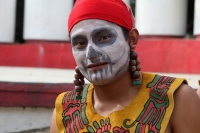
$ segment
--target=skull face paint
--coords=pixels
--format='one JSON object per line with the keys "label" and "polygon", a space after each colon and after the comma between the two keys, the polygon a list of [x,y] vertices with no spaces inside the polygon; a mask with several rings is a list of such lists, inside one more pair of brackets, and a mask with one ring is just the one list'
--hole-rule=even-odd
{"label": "skull face paint", "polygon": [[90,19],[81,21],[75,25],[72,29],[70,34],[72,47],[72,52],[76,62],[81,72],[84,76],[86,78],[92,83],[96,85],[104,85],[109,83],[113,81],[121,75],[126,72],[128,68],[129,58],[129,46],[127,42],[124,37],[121,27],[113,23],[107,21],[95,19]]}

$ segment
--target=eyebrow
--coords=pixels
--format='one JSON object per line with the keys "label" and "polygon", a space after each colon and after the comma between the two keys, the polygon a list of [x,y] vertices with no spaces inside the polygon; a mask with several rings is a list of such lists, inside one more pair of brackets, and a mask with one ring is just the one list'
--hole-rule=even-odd
{"label": "eyebrow", "polygon": [[105,31],[115,30],[113,28],[103,27],[102,28],[94,29],[91,34],[92,36],[97,33]]}
{"label": "eyebrow", "polygon": [[77,35],[73,36],[71,40],[74,41],[77,39],[86,39],[86,36],[79,34],[81,35]]}
{"label": "eyebrow", "polygon": [[[91,36],[95,35],[96,34],[101,32],[114,30],[114,29],[106,27],[100,27],[102,28],[95,29],[91,32]],[[87,37],[85,35],[80,34],[73,36],[71,39],[71,41],[75,41],[77,39],[87,39]]]}

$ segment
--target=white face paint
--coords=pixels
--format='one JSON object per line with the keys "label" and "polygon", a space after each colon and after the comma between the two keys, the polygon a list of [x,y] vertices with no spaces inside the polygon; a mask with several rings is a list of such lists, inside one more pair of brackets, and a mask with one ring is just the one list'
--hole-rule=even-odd
{"label": "white face paint", "polygon": [[75,25],[72,29],[70,34],[71,38],[72,49],[73,55],[78,66],[81,72],[84,76],[86,78],[92,83],[96,85],[104,85],[110,83],[123,74],[127,71],[129,62],[129,53],[130,49],[128,44],[125,38],[121,27],[113,23],[107,21],[95,19],[90,19],[81,21]]}

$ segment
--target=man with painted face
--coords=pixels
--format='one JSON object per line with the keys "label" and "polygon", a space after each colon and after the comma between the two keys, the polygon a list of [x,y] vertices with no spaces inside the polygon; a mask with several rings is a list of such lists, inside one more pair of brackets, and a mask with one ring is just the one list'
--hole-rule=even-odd
{"label": "man with painted face", "polygon": [[[199,113],[200,109],[200,101],[197,95],[193,89],[187,85],[185,79],[162,76],[144,72],[140,72],[140,62],[135,51],[139,35],[138,31],[134,27],[135,20],[130,8],[121,0],[77,0],[71,13],[68,22],[68,26],[71,42],[73,55],[77,64],[75,78],[74,82],[75,86],[75,90],[63,93],[58,96],[56,102],[56,107],[53,114],[50,131],[54,133],[141,133],[200,133],[200,117]],[[84,81],[84,77],[92,84],[85,85],[83,90]]]}

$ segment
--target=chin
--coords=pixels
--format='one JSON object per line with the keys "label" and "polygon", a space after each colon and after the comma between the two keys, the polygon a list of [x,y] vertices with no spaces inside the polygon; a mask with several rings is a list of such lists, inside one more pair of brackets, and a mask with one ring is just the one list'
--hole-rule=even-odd
{"label": "chin", "polygon": [[87,75],[84,76],[88,79],[89,82],[95,85],[97,85],[101,86],[110,84],[116,81],[116,80],[124,75],[127,70],[128,72],[128,69],[123,69],[122,72],[121,70],[117,76],[116,74],[116,70],[114,70],[115,73],[111,74],[112,73],[105,74],[107,73],[102,73],[102,75],[98,73],[99,74],[96,74],[92,73],[90,77]]}
{"label": "chin", "polygon": [[94,85],[99,86],[104,86],[109,84],[113,82],[90,82]]}
{"label": "chin", "polygon": [[115,78],[113,77],[111,78],[106,78],[102,80],[103,79],[95,80],[87,80],[89,81],[93,84],[96,85],[101,86],[109,84],[113,82],[114,80],[115,82]]}

